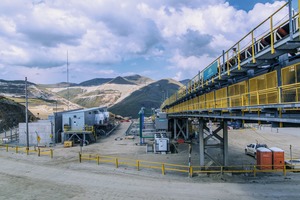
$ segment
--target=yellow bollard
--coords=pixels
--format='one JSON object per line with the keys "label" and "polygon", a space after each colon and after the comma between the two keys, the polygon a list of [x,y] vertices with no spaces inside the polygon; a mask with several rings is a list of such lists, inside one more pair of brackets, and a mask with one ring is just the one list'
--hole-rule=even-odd
{"label": "yellow bollard", "polygon": [[116,168],[118,168],[119,164],[118,163],[118,158],[115,159]]}
{"label": "yellow bollard", "polygon": [[6,152],[8,152],[8,144],[6,144]]}
{"label": "yellow bollard", "polygon": [[136,162],[137,167],[137,171],[139,171],[140,165],[140,163],[138,159]]}
{"label": "yellow bollard", "polygon": [[254,164],[253,173],[254,177],[256,177],[256,166]]}
{"label": "yellow bollard", "polygon": [[18,153],[18,146],[16,146],[16,153]]}
{"label": "yellow bollard", "polygon": [[286,165],[284,165],[283,172],[284,176],[286,176]]}
{"label": "yellow bollard", "polygon": [[40,158],[40,148],[38,148],[38,155]]}
{"label": "yellow bollard", "polygon": [[29,155],[29,147],[26,147],[26,154]]}
{"label": "yellow bollard", "polygon": [[97,159],[97,163],[99,166],[100,162],[100,156],[98,154]]}
{"label": "yellow bollard", "polygon": [[165,166],[166,165],[162,164],[162,175],[165,175]]}
{"label": "yellow bollard", "polygon": [[189,168],[189,177],[192,178],[193,176],[193,169],[191,165]]}
{"label": "yellow bollard", "polygon": [[81,164],[81,153],[79,151],[79,161]]}
{"label": "yellow bollard", "polygon": [[50,149],[50,157],[52,160],[53,156],[53,149]]}

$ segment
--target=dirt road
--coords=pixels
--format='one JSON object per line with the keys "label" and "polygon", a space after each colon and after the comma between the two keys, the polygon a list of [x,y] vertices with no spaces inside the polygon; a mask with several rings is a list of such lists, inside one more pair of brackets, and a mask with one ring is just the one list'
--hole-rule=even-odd
{"label": "dirt road", "polygon": [[[260,199],[271,200],[278,199],[282,200],[299,199],[300,195],[300,173],[290,173],[285,177],[281,174],[260,174],[256,177],[237,175],[232,176],[224,175],[207,176],[205,175],[188,178],[186,174],[176,174],[168,173],[164,176],[157,171],[145,170],[137,171],[131,168],[122,166],[117,169],[109,165],[97,165],[93,162],[87,161],[83,163],[78,162],[78,156],[79,146],[67,149],[58,144],[54,151],[54,159],[51,160],[48,156],[38,157],[35,155],[27,155],[23,153],[6,152],[4,149],[0,149],[0,199],[37,199],[41,200],[60,199],[151,199],[179,199],[248,200],[255,200]],[[166,160],[172,163],[177,161],[186,160],[186,154],[173,155],[169,154],[164,155],[156,154],[146,154],[145,148],[134,144],[139,140],[115,140],[115,138],[122,137],[128,124],[123,124],[110,138],[104,139],[96,144],[84,147],[84,151],[105,154],[114,155],[118,154],[125,156],[128,150],[127,157],[141,158],[148,160],[159,161]],[[290,138],[281,131],[272,134],[262,130],[254,134],[246,131],[234,131],[230,132],[230,153],[245,160],[240,162],[247,162],[255,159],[244,155],[242,147],[250,140],[257,138],[267,138],[269,143],[279,144],[285,137],[285,144],[292,142],[296,145],[300,137],[296,134],[289,134]],[[288,144],[283,147],[287,148]],[[195,163],[197,159],[195,156]]]}
{"label": "dirt road", "polygon": [[93,199],[223,199],[238,200],[243,199],[247,200],[268,199],[298,199],[300,194],[299,190],[300,176],[285,178],[282,176],[274,178],[270,177],[265,180],[257,178],[250,181],[250,183],[240,182],[231,183],[210,181],[208,182],[199,182],[199,179],[181,178],[170,178],[167,176],[161,177],[145,175],[135,175],[131,174],[104,168],[96,168],[83,164],[76,166],[69,165],[64,167],[56,166],[43,166],[19,161],[0,158],[0,191],[1,195],[0,199]]}

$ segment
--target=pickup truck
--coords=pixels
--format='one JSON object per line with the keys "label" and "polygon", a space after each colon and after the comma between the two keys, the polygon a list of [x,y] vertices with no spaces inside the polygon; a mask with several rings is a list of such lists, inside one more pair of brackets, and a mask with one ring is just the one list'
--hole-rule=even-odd
{"label": "pickup truck", "polygon": [[267,147],[267,145],[265,144],[252,143],[248,145],[245,147],[245,154],[248,155],[254,156],[255,160],[256,158],[256,154],[257,148],[262,147],[268,148]]}

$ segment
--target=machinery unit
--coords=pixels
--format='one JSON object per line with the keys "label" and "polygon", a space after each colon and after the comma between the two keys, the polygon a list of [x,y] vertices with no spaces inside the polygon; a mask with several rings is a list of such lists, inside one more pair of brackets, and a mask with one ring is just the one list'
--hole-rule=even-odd
{"label": "machinery unit", "polygon": [[155,133],[154,136],[155,141],[154,146],[154,153],[158,152],[165,153],[169,151],[169,139],[166,134],[167,133]]}
{"label": "machinery unit", "polygon": [[155,126],[156,130],[168,130],[168,123],[167,114],[164,112],[158,112],[155,119]]}

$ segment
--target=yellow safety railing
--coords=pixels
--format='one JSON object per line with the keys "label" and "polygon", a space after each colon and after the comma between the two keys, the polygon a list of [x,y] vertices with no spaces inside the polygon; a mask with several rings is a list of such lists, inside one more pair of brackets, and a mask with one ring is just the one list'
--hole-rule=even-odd
{"label": "yellow safety railing", "polygon": [[166,110],[166,112],[170,113],[179,112],[183,112],[189,110],[200,110],[223,109],[246,106],[270,105],[273,104],[287,104],[300,102],[300,81],[297,77],[300,71],[300,63],[296,63],[296,64],[282,68],[281,72],[282,76],[282,86],[278,86],[277,76],[277,72],[273,71],[253,78],[246,81],[240,82],[233,85],[198,96],[176,105]]}
{"label": "yellow safety railing", "polygon": [[154,169],[159,169],[164,176],[167,171],[181,172],[186,173],[190,173],[191,171],[190,167],[185,165],[170,164],[168,163],[154,162],[141,160],[137,160],[125,158],[116,157],[99,155],[100,154],[85,154],[79,153],[79,160],[80,164],[83,160],[95,161],[98,165],[101,163],[110,163],[114,165],[117,168],[122,165],[123,166],[129,166],[134,167],[139,171],[143,168]]}
{"label": "yellow safety railing", "polygon": [[18,153],[22,152],[27,154],[28,156],[31,153],[37,154],[38,156],[45,155],[49,155],[52,159],[53,157],[53,149],[46,148],[34,147],[29,147],[29,148],[22,146],[15,146],[7,144],[0,144],[0,148],[5,148],[6,150],[6,152],[13,151],[16,153]]}
{"label": "yellow safety railing", "polygon": [[175,172],[186,173],[191,177],[195,174],[208,173],[238,173],[236,174],[246,173],[253,174],[254,177],[258,173],[263,173],[267,172],[276,173],[283,173],[284,176],[286,176],[287,172],[300,172],[300,165],[293,165],[293,167],[288,169],[289,165],[247,165],[225,166],[227,167],[221,166],[193,166],[173,164],[167,163],[146,161],[142,160],[138,160],[132,159],[101,155],[97,154],[85,154],[79,153],[79,160],[80,164],[84,160],[95,161],[98,165],[101,163],[111,163],[117,168],[121,166],[127,166],[134,167],[139,172],[142,168],[155,169],[160,170],[163,176],[167,171],[171,171]]}

